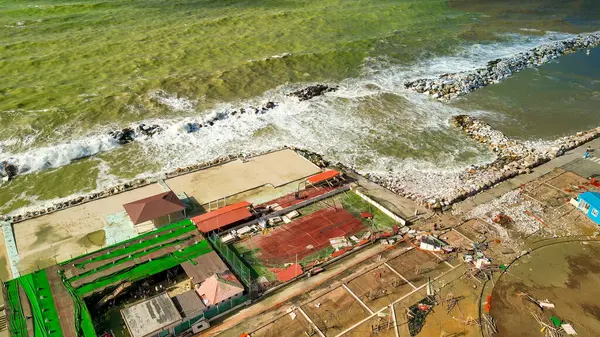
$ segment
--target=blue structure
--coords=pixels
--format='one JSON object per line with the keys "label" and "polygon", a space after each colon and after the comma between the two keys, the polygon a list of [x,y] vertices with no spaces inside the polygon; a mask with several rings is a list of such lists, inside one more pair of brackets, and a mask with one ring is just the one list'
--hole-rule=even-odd
{"label": "blue structure", "polygon": [[600,225],[600,218],[599,214],[600,210],[600,193],[596,192],[586,192],[578,195],[578,204],[577,208],[585,213],[591,220]]}

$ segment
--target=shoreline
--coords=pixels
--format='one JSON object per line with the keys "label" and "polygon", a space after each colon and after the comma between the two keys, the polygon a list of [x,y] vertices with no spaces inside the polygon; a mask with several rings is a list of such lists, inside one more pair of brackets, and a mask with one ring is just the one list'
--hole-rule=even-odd
{"label": "shoreline", "polygon": [[501,59],[501,58],[488,62],[486,67],[460,72],[443,74],[436,78],[422,78],[404,83],[405,88],[420,93],[424,93],[440,101],[448,101],[465,95],[473,91],[491,84],[496,84],[510,77],[513,73],[529,68],[537,67],[547,63],[563,55],[570,54],[586,48],[594,48],[600,46],[600,31],[577,35],[572,38],[541,45],[524,52]]}
{"label": "shoreline", "polygon": [[507,137],[500,131],[495,129],[488,124],[474,117],[463,115],[452,116],[453,123],[474,140],[487,145],[490,150],[498,155],[493,162],[479,166],[473,166],[460,174],[461,186],[442,196],[420,197],[405,190],[401,183],[391,181],[390,177],[370,175],[367,178],[399,195],[403,196],[431,209],[437,209],[446,208],[458,202],[474,196],[502,182],[519,175],[531,173],[532,169],[563,155],[567,151],[571,150],[600,137],[600,127],[587,130],[568,136],[562,137],[554,141],[551,148],[541,151],[533,147],[526,146],[524,142]]}
{"label": "shoreline", "polygon": [[[381,175],[364,172],[340,162],[333,165],[360,175],[400,196],[411,200],[431,209],[445,208],[457,202],[476,195],[501,182],[521,174],[529,173],[531,169],[562,155],[565,151],[575,148],[600,136],[600,127],[583,131],[554,140],[552,148],[542,151],[527,145],[527,142],[511,139],[481,120],[465,115],[451,117],[454,125],[460,128],[472,139],[486,145],[498,157],[490,163],[470,167],[465,171],[456,173],[457,184],[423,195],[415,191],[415,186],[407,186],[401,181],[405,178],[388,174]],[[600,45],[600,31],[579,35],[573,38],[539,46],[529,51],[505,58],[489,62],[488,67],[469,71],[442,75],[436,79],[420,79],[406,84],[407,88],[434,96],[439,100],[449,100],[498,81],[476,81],[485,73],[490,74],[489,67],[495,71],[506,72],[496,76],[501,79],[507,78],[514,71],[543,64],[561,55],[571,53],[583,48],[590,48]],[[329,162],[321,154],[286,145],[264,151],[252,151],[247,153],[234,155],[224,155],[208,161],[177,168],[168,172],[159,172],[148,177],[138,178],[84,194],[77,194],[14,210],[4,215],[0,215],[0,221],[19,222],[151,184],[161,179],[165,179],[215,166],[237,159],[262,155],[288,148],[297,152],[321,168],[329,166]],[[337,89],[338,87],[318,84],[304,87],[286,95],[297,97],[300,101],[311,99]],[[145,130],[141,127],[136,130],[129,128],[115,131],[123,135],[128,132],[143,133],[150,138],[154,132],[160,133],[162,129],[156,124]],[[228,111],[223,114],[214,116],[210,123],[199,127],[209,127],[212,123],[230,117]],[[253,113],[263,113],[279,104],[274,102],[269,102],[263,107]],[[456,80],[474,75],[476,80]],[[447,94],[440,94],[435,83]],[[530,62],[523,62],[523,58],[533,57]],[[237,111],[233,110],[230,115],[235,116]],[[118,137],[111,135],[118,142]],[[428,91],[421,88],[431,88]],[[482,84],[478,86],[471,83]],[[449,79],[453,79],[449,85]]]}
{"label": "shoreline", "polygon": [[497,158],[490,163],[471,167],[458,175],[462,187],[453,189],[444,195],[421,196],[404,188],[401,181],[396,180],[391,176],[382,176],[371,174],[364,174],[342,163],[331,163],[320,154],[308,150],[285,146],[274,149],[247,154],[227,155],[211,160],[183,167],[146,178],[138,178],[100,190],[81,195],[74,195],[44,204],[22,208],[5,215],[0,215],[0,221],[15,223],[21,222],[93,201],[156,183],[160,180],[175,177],[221,165],[235,160],[258,156],[286,149],[291,149],[320,168],[337,167],[347,172],[352,172],[400,196],[408,199],[430,209],[443,209],[463,200],[473,197],[515,176],[530,173],[532,169],[562,155],[568,151],[600,137],[600,127],[578,132],[573,135],[562,137],[553,142],[554,146],[544,151],[540,151],[518,140],[512,139],[477,118],[465,115],[457,115],[452,117],[453,124],[476,141],[486,145],[491,151],[497,154]]}

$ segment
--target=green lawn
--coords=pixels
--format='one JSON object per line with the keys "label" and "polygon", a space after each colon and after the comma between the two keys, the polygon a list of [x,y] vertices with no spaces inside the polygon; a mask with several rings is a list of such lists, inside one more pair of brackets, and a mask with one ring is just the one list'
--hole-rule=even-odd
{"label": "green lawn", "polygon": [[316,260],[323,259],[327,257],[332,254],[335,250],[333,247],[329,246],[316,252],[300,260],[300,264],[304,267]]}
{"label": "green lawn", "polygon": [[373,220],[375,226],[378,230],[387,231],[391,230],[397,223],[397,222],[367,202],[355,193],[349,191],[326,199],[322,201],[311,204],[298,210],[302,217],[313,213],[327,207],[342,207],[356,217],[362,220],[369,229],[371,226],[371,220],[361,218],[360,214],[363,212],[369,212],[374,215]]}
{"label": "green lawn", "polygon": [[277,279],[276,275],[265,266],[261,260],[256,257],[256,253],[261,249],[257,249],[251,250],[245,245],[241,242],[229,246],[230,249],[250,268],[253,279],[256,279],[264,275],[269,281],[276,281]]}

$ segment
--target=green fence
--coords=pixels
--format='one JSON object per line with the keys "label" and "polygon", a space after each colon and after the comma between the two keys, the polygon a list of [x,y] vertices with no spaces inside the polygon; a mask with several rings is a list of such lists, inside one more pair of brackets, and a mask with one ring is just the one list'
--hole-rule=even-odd
{"label": "green fence", "polygon": [[248,295],[243,295],[245,296],[238,297],[212,307],[206,311],[204,313],[205,318],[210,319],[223,313],[249,300]]}
{"label": "green fence", "polygon": [[233,251],[225,244],[221,241],[220,237],[213,233],[209,238],[209,240],[215,249],[220,253],[221,257],[225,259],[234,272],[240,279],[249,290],[252,282],[251,271]]}
{"label": "green fence", "polygon": [[18,280],[14,279],[5,283],[6,289],[6,293],[7,297],[5,303],[8,307],[9,331],[11,336],[16,337],[27,337],[27,326],[25,317],[23,311],[19,294],[19,285]]}
{"label": "green fence", "polygon": [[[174,335],[177,336],[188,330],[193,325],[197,322],[202,319],[206,319],[208,320],[221,314],[235,307],[244,303],[250,298],[246,295],[240,297],[229,300],[216,306],[212,307],[203,313],[179,325],[174,328]],[[168,330],[164,330],[164,331],[160,333],[160,337],[164,337],[168,334]]]}

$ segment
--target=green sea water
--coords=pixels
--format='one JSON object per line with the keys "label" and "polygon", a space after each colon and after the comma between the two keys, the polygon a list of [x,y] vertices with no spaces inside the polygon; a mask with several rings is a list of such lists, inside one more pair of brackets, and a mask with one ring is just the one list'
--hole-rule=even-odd
{"label": "green sea water", "polygon": [[553,140],[559,137],[600,126],[600,47],[589,50],[582,50],[574,54],[564,56],[540,68],[528,69],[499,84],[486,87],[471,94],[458,101],[453,105],[467,110],[485,112],[481,117],[508,136],[528,140]]}
{"label": "green sea water", "polygon": [[0,1],[0,103],[0,138],[21,137],[28,134],[36,135],[36,144],[73,134],[80,134],[99,125],[134,121],[146,118],[190,112],[188,108],[170,109],[154,99],[152,93],[162,90],[170,94],[189,99],[196,111],[223,101],[252,97],[287,82],[335,81],[360,75],[366,57],[383,57],[394,62],[410,62],[429,56],[450,53],[466,40],[498,40],[497,33],[528,27],[580,31],[588,27],[569,23],[567,14],[586,10],[549,2],[534,2],[525,6],[517,2],[496,2],[492,4],[464,1],[389,1],[358,0],[336,1],[178,1],[162,0],[118,1]]}
{"label": "green sea water", "polygon": [[[284,109],[301,108],[301,112],[260,116],[254,129],[238,127],[234,137],[224,129],[181,141],[194,144],[190,149],[167,141],[123,147],[66,165],[51,165],[53,157],[39,159],[55,169],[25,174],[1,189],[0,211],[7,212],[21,206],[103,186],[111,179],[128,179],[145,172],[157,172],[166,167],[209,159],[219,155],[269,147],[270,143],[308,146],[335,159],[346,160],[369,171],[402,171],[404,163],[451,169],[491,159],[487,150],[476,145],[446,122],[450,115],[462,109],[480,109],[480,105],[448,106],[401,94],[403,78],[394,78],[394,69],[418,69],[425,62],[461,54],[472,45],[497,46],[499,54],[514,41],[513,35],[540,37],[551,31],[575,33],[600,29],[600,4],[589,0],[482,1],[390,0],[185,1],[154,0],[138,1],[0,1],[0,142],[0,153],[17,154],[46,147],[50,153],[54,145],[102,134],[109,130],[147,119],[167,120],[205,115],[223,104],[235,105],[262,97],[282,97],[287,88],[317,82],[342,84],[341,96],[314,102],[308,107],[289,104]],[[172,159],[186,154],[185,161]],[[438,64],[442,72],[448,65]],[[177,155],[163,155],[170,151]]]}

